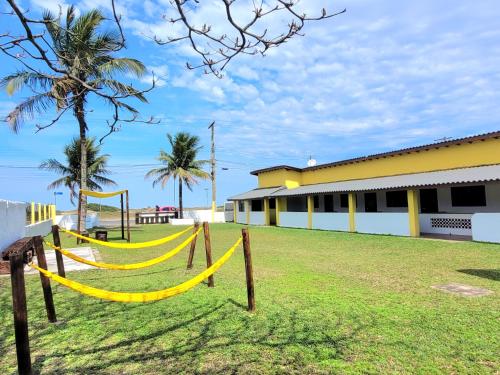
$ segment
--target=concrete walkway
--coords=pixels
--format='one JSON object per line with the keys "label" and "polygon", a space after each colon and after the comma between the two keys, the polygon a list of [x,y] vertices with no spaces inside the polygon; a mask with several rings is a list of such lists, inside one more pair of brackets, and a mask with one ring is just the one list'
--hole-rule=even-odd
{"label": "concrete walkway", "polygon": [[[95,269],[95,267],[81,263],[75,261],[67,257],[63,256],[64,262],[65,271],[75,271],[91,269]],[[96,261],[93,251],[90,247],[79,247],[77,248],[72,248],[66,249],[77,255],[85,259],[93,261]],[[45,252],[48,266],[48,270],[52,272],[57,273],[57,266],[55,254],[55,250],[46,250]],[[39,271],[33,270],[28,266],[24,269],[28,273],[35,273]]]}

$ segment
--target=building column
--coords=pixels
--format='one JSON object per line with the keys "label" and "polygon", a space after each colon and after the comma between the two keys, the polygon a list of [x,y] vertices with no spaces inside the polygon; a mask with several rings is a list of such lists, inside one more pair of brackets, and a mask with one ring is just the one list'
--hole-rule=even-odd
{"label": "building column", "polygon": [[415,237],[420,237],[420,231],[419,214],[420,206],[418,190],[412,190],[407,190],[408,209],[409,223],[409,228],[410,236]]}
{"label": "building column", "polygon": [[249,225],[250,223],[250,209],[251,207],[250,200],[246,200],[245,202],[246,214],[246,224]]}
{"label": "building column", "polygon": [[233,201],[233,222],[236,223],[237,221],[237,217],[238,211],[237,213],[238,203],[239,205],[238,201]]}
{"label": "building column", "polygon": [[280,221],[279,221],[281,206],[280,207],[281,198],[277,197],[278,198],[275,198],[276,216],[276,226],[278,226],[280,225]]}
{"label": "building column", "polygon": [[348,199],[349,219],[349,231],[351,232],[355,232],[356,230],[355,222],[356,202],[356,194],[351,192],[349,193],[348,194]]}
{"label": "building column", "polygon": [[31,224],[35,224],[36,220],[35,219],[35,204],[32,200],[31,205]]}
{"label": "building column", "polygon": [[264,207],[265,225],[269,226],[270,224],[270,215],[269,202],[269,198],[264,198],[263,203]]}
{"label": "building column", "polygon": [[312,217],[314,206],[314,196],[310,195],[311,196],[307,196],[308,222],[308,229],[312,229]]}

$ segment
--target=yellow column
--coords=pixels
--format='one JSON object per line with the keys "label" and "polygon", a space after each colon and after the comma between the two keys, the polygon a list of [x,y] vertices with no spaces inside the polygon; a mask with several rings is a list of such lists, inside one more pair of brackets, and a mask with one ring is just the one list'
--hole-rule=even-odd
{"label": "yellow column", "polygon": [[53,225],[57,224],[56,223],[56,205],[51,205],[52,211],[51,215],[52,217]]}
{"label": "yellow column", "polygon": [[279,226],[280,224],[279,220],[280,214],[280,204],[281,198],[275,198],[276,216],[276,226]]}
{"label": "yellow column", "polygon": [[354,193],[349,193],[348,196],[349,217],[349,231],[351,232],[355,232],[356,230],[355,221],[356,201],[356,194]]}
{"label": "yellow column", "polygon": [[43,219],[44,221],[47,220],[47,205],[44,204],[43,207]]}
{"label": "yellow column", "polygon": [[418,190],[407,190],[408,210],[410,235],[410,236],[415,237],[420,237],[419,212],[419,208],[420,206]]}
{"label": "yellow column", "polygon": [[269,200],[268,198],[264,198],[264,209],[265,221],[265,225],[269,226],[270,224],[270,213],[269,204]]}
{"label": "yellow column", "polygon": [[34,224],[35,222],[35,203],[33,202],[31,202],[31,224]]}
{"label": "yellow column", "polygon": [[42,221],[42,210],[41,203],[38,203],[38,221]]}
{"label": "yellow column", "polygon": [[237,215],[238,201],[233,201],[233,220],[235,224],[237,221]]}
{"label": "yellow column", "polygon": [[314,206],[314,196],[307,196],[307,200],[308,218],[308,229],[312,229],[312,217]]}
{"label": "yellow column", "polygon": [[250,200],[246,200],[245,202],[246,214],[246,222],[248,226],[250,223],[250,209],[251,205],[250,204]]}

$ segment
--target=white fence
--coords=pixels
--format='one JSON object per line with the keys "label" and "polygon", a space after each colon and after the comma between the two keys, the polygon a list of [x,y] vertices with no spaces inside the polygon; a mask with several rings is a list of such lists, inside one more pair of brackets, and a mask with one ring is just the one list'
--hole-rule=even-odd
{"label": "white fence", "polygon": [[26,213],[26,205],[25,203],[0,200],[0,252],[19,239],[25,237]]}
{"label": "white fence", "polygon": [[47,220],[43,221],[33,224],[25,226],[25,237],[30,237],[39,235],[40,236],[44,236],[51,232],[53,223],[52,219]]}
{"label": "white fence", "polygon": [[250,224],[255,225],[265,225],[265,213],[263,212],[250,212]]}
{"label": "white fence", "polygon": [[356,213],[355,219],[356,231],[360,233],[380,234],[384,234],[404,236],[410,236],[409,227],[409,220],[408,213]]}
{"label": "white fence", "polygon": [[477,241],[490,242],[500,243],[500,213],[477,213],[472,216],[471,220],[472,226],[472,234],[473,240]]}
{"label": "white fence", "polygon": [[345,231],[349,230],[349,213],[331,213],[317,212],[312,214],[312,228],[315,229],[328,230]]}
{"label": "white fence", "polygon": [[280,212],[279,217],[279,225],[283,227],[300,228],[308,228],[308,212]]}
{"label": "white fence", "polygon": [[214,212],[214,219],[212,222],[212,210],[208,209],[205,210],[184,210],[183,215],[185,219],[192,219],[196,222],[200,222],[219,223],[225,223],[225,212]]}

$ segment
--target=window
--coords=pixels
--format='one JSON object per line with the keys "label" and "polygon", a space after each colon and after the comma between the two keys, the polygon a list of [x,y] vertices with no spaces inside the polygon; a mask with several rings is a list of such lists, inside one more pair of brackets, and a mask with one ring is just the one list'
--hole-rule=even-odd
{"label": "window", "polygon": [[324,198],[324,211],[327,212],[333,212],[334,210],[334,204],[333,195],[325,195]]}
{"label": "window", "polygon": [[287,200],[287,211],[290,212],[307,212],[307,198],[304,196],[299,196],[295,197],[288,197]]}
{"label": "window", "polygon": [[452,206],[457,207],[486,206],[486,202],[485,185],[478,185],[476,186],[471,186],[451,187],[451,194]]}
{"label": "window", "polygon": [[348,208],[348,194],[340,194],[340,204],[341,208]]}
{"label": "window", "polygon": [[422,213],[437,213],[439,210],[437,190],[438,189],[433,188],[429,189],[420,189],[420,204]]}
{"label": "window", "polygon": [[263,210],[263,201],[261,200],[251,200],[251,211],[256,212],[264,211]]}
{"label": "window", "polygon": [[270,198],[269,201],[269,209],[276,209],[276,199],[274,198]]}
{"label": "window", "polygon": [[376,193],[366,193],[364,194],[365,208],[365,212],[376,212],[378,211],[377,206],[377,197]]}
{"label": "window", "polygon": [[390,191],[386,192],[386,199],[387,207],[408,207],[407,195],[407,191],[402,190],[404,191]]}
{"label": "window", "polygon": [[319,196],[315,195],[317,196],[313,196],[314,209],[319,209]]}
{"label": "window", "polygon": [[238,201],[238,211],[241,212],[245,212],[245,202],[243,201]]}

